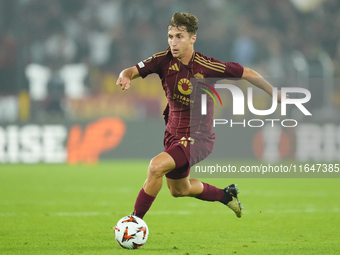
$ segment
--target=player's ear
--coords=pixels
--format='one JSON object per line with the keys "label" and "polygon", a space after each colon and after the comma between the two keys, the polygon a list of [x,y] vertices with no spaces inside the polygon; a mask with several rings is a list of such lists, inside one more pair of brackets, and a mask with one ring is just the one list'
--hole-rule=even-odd
{"label": "player's ear", "polygon": [[194,43],[196,40],[196,35],[192,35],[191,38],[192,43]]}

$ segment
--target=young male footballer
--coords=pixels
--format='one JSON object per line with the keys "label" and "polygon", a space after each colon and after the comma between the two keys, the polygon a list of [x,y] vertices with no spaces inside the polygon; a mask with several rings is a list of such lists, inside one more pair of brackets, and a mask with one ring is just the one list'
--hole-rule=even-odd
{"label": "young male footballer", "polygon": [[[190,167],[204,159],[212,152],[215,140],[215,135],[212,130],[213,104],[208,104],[207,113],[202,120],[193,124],[190,114],[190,94],[194,88],[190,78],[243,78],[272,95],[273,87],[259,74],[251,69],[232,62],[222,62],[218,60],[204,55],[194,50],[194,44],[197,38],[198,20],[193,14],[176,12],[173,16],[168,26],[168,38],[169,48],[165,51],[156,54],[132,67],[122,70],[116,83],[125,91],[129,89],[131,80],[140,77],[144,78],[151,73],[157,73],[160,78],[168,100],[167,106],[164,112],[166,124],[164,139],[164,151],[153,158],[148,167],[147,178],[136,199],[133,215],[143,218],[151,206],[162,186],[164,174],[169,189],[172,196],[177,197],[189,196],[206,201],[218,201],[226,205],[235,212],[237,217],[241,217],[242,209],[237,194],[237,188],[232,184],[222,189],[189,177]],[[281,102],[281,92],[278,91],[278,101]]]}

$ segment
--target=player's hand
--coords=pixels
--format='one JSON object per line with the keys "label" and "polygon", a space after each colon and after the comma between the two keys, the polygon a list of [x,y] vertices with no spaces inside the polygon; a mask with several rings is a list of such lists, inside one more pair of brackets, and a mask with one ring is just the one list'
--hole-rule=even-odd
{"label": "player's hand", "polygon": [[116,85],[120,86],[118,85],[120,85],[123,92],[124,92],[130,88],[130,86],[131,80],[129,78],[125,77],[119,77],[117,80]]}
{"label": "player's hand", "polygon": [[[281,103],[281,90],[279,90],[278,89],[277,94],[278,103]],[[289,98],[289,95],[286,94],[286,98]]]}

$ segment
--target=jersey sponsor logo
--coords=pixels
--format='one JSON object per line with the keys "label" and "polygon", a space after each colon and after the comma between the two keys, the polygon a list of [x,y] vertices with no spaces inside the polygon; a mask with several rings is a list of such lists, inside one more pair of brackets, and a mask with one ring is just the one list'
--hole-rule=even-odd
{"label": "jersey sponsor logo", "polygon": [[183,78],[179,80],[178,85],[178,89],[182,94],[186,95],[190,95],[193,89],[193,86],[191,82],[189,82],[191,81],[185,78]]}
{"label": "jersey sponsor logo", "polygon": [[188,142],[192,145],[194,144],[195,140],[193,138],[189,137],[188,138],[182,137],[180,142],[178,143],[181,144],[185,147],[187,147],[188,143]]}
{"label": "jersey sponsor logo", "polygon": [[177,100],[176,101],[185,105],[189,106],[189,105],[194,103],[194,100],[189,97],[182,95],[174,93],[173,96],[173,100]]}
{"label": "jersey sponsor logo", "polygon": [[138,63],[138,66],[141,68],[145,67],[144,63],[142,62],[144,61],[142,61]]}
{"label": "jersey sponsor logo", "polygon": [[179,69],[177,63],[176,63],[170,67],[169,70],[179,71]]}

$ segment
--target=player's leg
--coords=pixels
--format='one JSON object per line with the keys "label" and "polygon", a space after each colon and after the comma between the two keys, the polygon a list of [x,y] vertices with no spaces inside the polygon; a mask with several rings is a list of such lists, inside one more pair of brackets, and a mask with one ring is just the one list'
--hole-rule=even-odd
{"label": "player's leg", "polygon": [[167,184],[170,191],[170,194],[174,197],[182,197],[187,196],[196,197],[202,193],[203,191],[203,187],[204,187],[202,182],[196,179],[189,179],[189,177],[185,177],[185,178],[178,179],[174,179],[166,178]]}
{"label": "player's leg", "polygon": [[237,217],[241,217],[242,213],[242,208],[238,199],[236,185],[232,184],[228,186],[224,189],[220,189],[214,186],[200,181],[196,179],[189,179],[189,177],[179,179],[173,179],[167,178],[167,184],[169,189],[172,196],[177,197],[190,196],[205,201],[218,201],[226,205],[235,212]]}
{"label": "player's leg", "polygon": [[166,152],[162,152],[156,156],[151,160],[149,165],[147,174],[147,178],[143,186],[138,195],[135,203],[134,210],[133,214],[141,218],[145,217],[144,216],[151,206],[155,198],[160,190],[162,186],[162,179],[164,175],[174,169],[176,166],[174,159]]}
{"label": "player's leg", "polygon": [[196,179],[191,179],[187,176],[189,176],[190,168],[188,159],[190,156],[186,155],[186,153],[190,155],[190,150],[188,147],[172,146],[168,151],[176,163],[176,169],[167,173],[166,175],[167,179],[167,183],[171,193],[174,197],[189,196],[195,197],[202,200],[209,201],[222,201],[224,194],[225,194],[223,190],[216,187],[200,181]]}
{"label": "player's leg", "polygon": [[223,190],[212,185],[200,181],[198,180],[187,177],[180,179],[176,179],[166,178],[168,187],[172,196],[177,197],[189,196],[198,198],[198,199],[206,201],[222,201],[224,194],[225,194]]}
{"label": "player's leg", "polygon": [[164,175],[174,169],[176,166],[174,159],[166,152],[162,152],[155,157],[151,160],[149,165],[147,174],[147,178],[143,186],[144,191],[148,194],[152,196],[156,196],[160,190],[162,186],[162,179]]}

